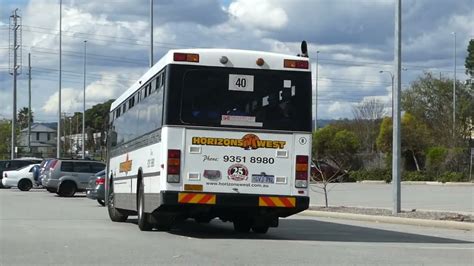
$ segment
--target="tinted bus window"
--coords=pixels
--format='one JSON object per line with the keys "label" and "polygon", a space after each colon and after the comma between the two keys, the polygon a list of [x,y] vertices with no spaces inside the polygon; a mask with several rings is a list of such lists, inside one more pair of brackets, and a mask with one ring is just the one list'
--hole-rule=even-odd
{"label": "tinted bus window", "polygon": [[311,88],[310,73],[279,71],[245,70],[208,68],[204,69],[194,69],[185,71],[183,78],[182,99],[180,116],[182,123],[192,125],[226,127],[230,126],[279,130],[304,131],[310,130],[311,112]]}

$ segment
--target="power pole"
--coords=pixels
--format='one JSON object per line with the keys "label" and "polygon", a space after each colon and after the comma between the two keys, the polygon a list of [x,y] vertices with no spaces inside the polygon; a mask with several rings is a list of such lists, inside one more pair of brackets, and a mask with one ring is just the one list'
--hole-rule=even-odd
{"label": "power pole", "polygon": [[401,146],[401,138],[400,134],[401,122],[400,100],[401,88],[401,16],[401,0],[397,0],[395,10],[395,25],[394,62],[396,68],[394,72],[395,80],[395,87],[393,90],[393,121],[392,168],[393,203],[393,214],[398,214],[401,210],[401,183],[400,168]]}
{"label": "power pole", "polygon": [[150,0],[150,68],[152,67],[154,62],[153,55],[153,0]]}
{"label": "power pole", "polygon": [[28,147],[28,152],[31,153],[31,78],[32,80],[31,73],[31,53],[28,53],[28,68],[29,72],[28,79],[28,139],[27,143]]}
{"label": "power pole", "polygon": [[454,70],[453,89],[453,134],[453,145],[455,145],[455,130],[456,112],[456,32],[451,33],[454,35],[454,50],[453,54],[454,64]]}
{"label": "power pole", "polygon": [[86,46],[87,42],[85,39],[84,44],[84,64],[83,69],[84,73],[83,82],[83,101],[82,126],[82,159],[85,159],[85,111],[86,91]]}
{"label": "power pole", "polygon": [[314,127],[314,131],[317,131],[318,127],[317,123],[318,115],[318,88],[319,70],[319,55],[320,51],[316,51],[316,60],[315,79],[315,110]]}
{"label": "power pole", "polygon": [[[13,75],[13,100],[12,115],[12,119],[11,126],[12,124],[11,139],[11,159],[14,159],[16,156],[16,127],[17,97],[17,75],[19,74],[20,68],[18,61],[21,61],[21,31],[19,35],[20,23],[21,18],[17,13],[18,9],[15,9],[10,17],[10,38],[13,39],[13,43],[10,47],[9,51],[14,53],[9,55],[9,63],[11,72],[9,73]],[[19,50],[19,55],[17,54]],[[11,41],[10,39],[10,45]]]}
{"label": "power pole", "polygon": [[57,153],[56,157],[59,158],[61,157],[61,104],[61,97],[62,83],[61,85],[62,77],[62,0],[60,0],[59,11],[59,64],[59,83],[58,104],[58,115],[57,136]]}

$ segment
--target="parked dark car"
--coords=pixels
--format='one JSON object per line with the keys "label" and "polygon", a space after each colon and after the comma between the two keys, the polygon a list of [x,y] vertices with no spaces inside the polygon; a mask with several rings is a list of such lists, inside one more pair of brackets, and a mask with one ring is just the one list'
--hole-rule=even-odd
{"label": "parked dark car", "polygon": [[1,180],[3,176],[3,171],[17,170],[17,169],[33,164],[37,164],[41,163],[42,159],[16,159],[12,160],[0,160],[0,188],[4,188],[3,187]]}
{"label": "parked dark car", "polygon": [[313,161],[311,164],[311,181],[314,181],[319,182],[323,181],[323,176],[326,181],[329,181],[331,178],[330,182],[344,182],[345,177],[348,177],[348,174],[346,170],[340,170],[336,167],[324,161],[317,160],[319,161]]}
{"label": "parked dark car", "polygon": [[86,190],[86,196],[90,199],[97,200],[97,201],[100,205],[105,206],[105,170],[103,170],[90,177],[88,186]]}

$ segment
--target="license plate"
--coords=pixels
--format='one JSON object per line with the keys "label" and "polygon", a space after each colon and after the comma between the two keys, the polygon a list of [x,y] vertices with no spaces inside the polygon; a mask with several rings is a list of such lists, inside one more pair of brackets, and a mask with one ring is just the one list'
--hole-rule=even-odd
{"label": "license plate", "polygon": [[252,183],[274,183],[274,181],[275,177],[272,175],[252,175]]}

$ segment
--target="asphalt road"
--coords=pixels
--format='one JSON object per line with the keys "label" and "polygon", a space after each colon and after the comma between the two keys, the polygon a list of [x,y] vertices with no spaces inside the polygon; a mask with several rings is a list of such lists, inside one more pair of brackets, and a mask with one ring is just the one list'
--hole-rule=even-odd
{"label": "asphalt road", "polygon": [[[467,212],[474,213],[474,186],[470,185],[426,185],[402,184],[401,189],[401,203],[402,209],[416,209],[431,210],[450,211]],[[385,208],[392,208],[393,204],[392,195],[392,184],[386,184],[348,183],[336,183],[329,185],[328,201],[330,206],[355,206]],[[324,196],[321,189],[312,184],[311,199],[311,205],[315,205],[324,206]]]}
{"label": "asphalt road", "polygon": [[435,229],[431,228],[304,217],[296,216],[281,220],[280,227],[270,229],[266,235],[246,234],[234,233],[231,224],[214,221],[204,226],[190,221],[183,222],[170,232],[140,232],[137,226],[135,217],[124,223],[114,223],[109,220],[105,209],[82,195],[71,198],[60,198],[53,194],[40,190],[22,192],[16,189],[0,190],[0,265],[44,265],[48,264],[77,265],[107,264],[112,265],[165,265],[174,264],[197,265],[246,265],[250,264],[293,265],[299,264],[314,265],[353,265],[357,264],[374,265],[424,264],[429,265],[474,265],[474,234],[469,231]]}

